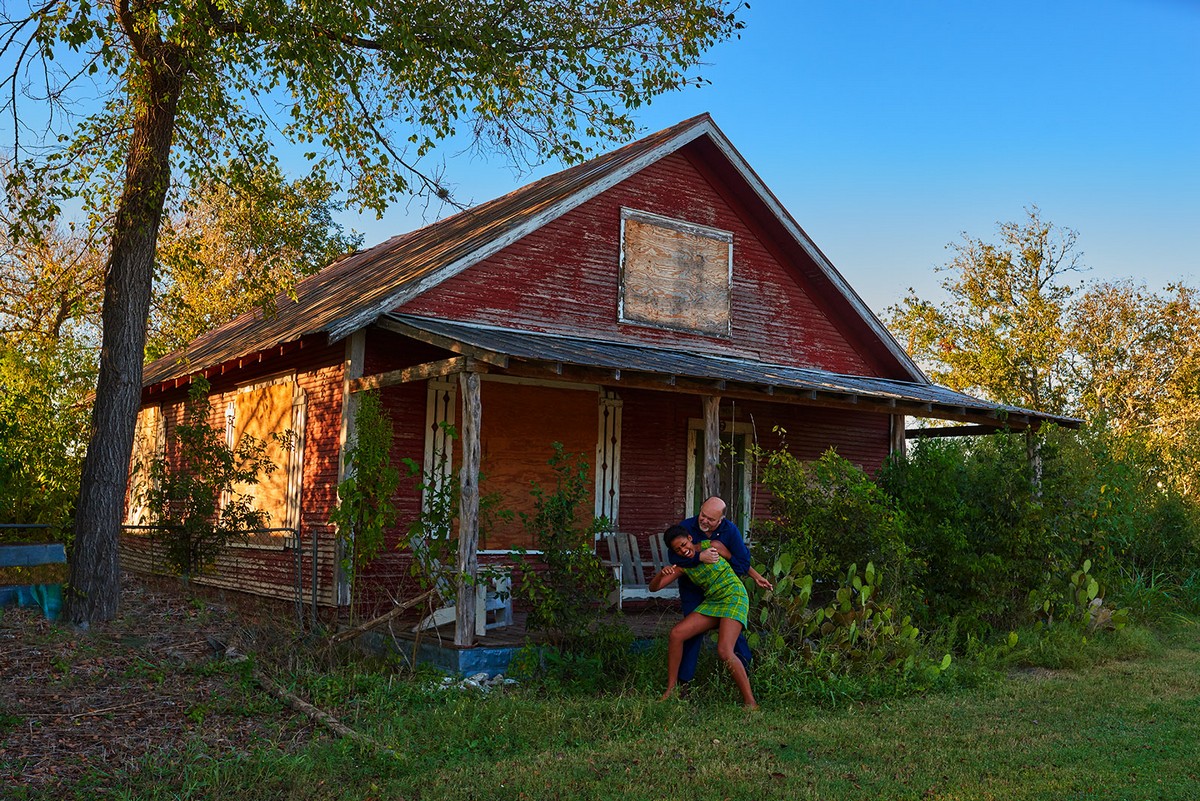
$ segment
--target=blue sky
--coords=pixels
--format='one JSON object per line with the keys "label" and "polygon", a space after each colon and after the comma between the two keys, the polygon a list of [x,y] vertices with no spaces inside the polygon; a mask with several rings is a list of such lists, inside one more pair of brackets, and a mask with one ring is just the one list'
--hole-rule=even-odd
{"label": "blue sky", "polygon": [[[951,257],[945,246],[963,233],[990,239],[999,221],[1020,220],[1029,204],[1038,204],[1044,219],[1077,230],[1088,280],[1135,278],[1158,290],[1171,281],[1200,282],[1200,0],[1107,0],[1052,2],[876,2],[761,0],[751,3],[742,37],[709,51],[703,73],[713,84],[656,100],[636,116],[647,133],[706,110],[821,249],[878,314],[914,287],[920,297],[939,299],[942,276],[934,271]],[[517,176],[503,159],[466,154],[446,158],[446,178],[462,198],[483,201],[562,167],[551,163]],[[372,244],[437,218],[438,212],[415,203],[398,206],[382,219],[346,219]]]}

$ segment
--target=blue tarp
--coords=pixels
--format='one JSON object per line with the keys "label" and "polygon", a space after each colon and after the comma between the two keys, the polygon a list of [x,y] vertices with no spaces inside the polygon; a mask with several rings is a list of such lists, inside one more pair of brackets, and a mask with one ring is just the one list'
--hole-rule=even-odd
{"label": "blue tarp", "polygon": [[[58,619],[62,603],[62,583],[28,585],[0,586],[0,608],[11,605],[26,607],[39,607],[50,621]],[[0,567],[24,567],[66,562],[63,543],[51,543],[46,544],[12,545],[0,546]]]}
{"label": "blue tarp", "polygon": [[40,607],[46,617],[51,620],[58,620],[62,603],[62,584],[39,584],[35,585],[0,586],[0,608],[11,605],[15,605],[23,607]]}

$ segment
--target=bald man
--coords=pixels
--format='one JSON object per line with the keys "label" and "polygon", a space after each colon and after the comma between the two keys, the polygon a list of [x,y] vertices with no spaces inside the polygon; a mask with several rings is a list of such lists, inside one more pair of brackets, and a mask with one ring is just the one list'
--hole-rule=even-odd
{"label": "bald man", "polygon": [[[712,496],[703,503],[697,516],[685,519],[680,523],[688,532],[693,542],[697,544],[705,540],[723,543],[730,553],[730,564],[739,576],[747,574],[750,567],[750,555],[740,531],[733,522],[725,518],[726,503],[720,497]],[[682,693],[694,676],[704,634],[686,640],[679,671],[680,689]],[[687,616],[704,600],[703,590],[685,576],[678,580],[682,615]],[[709,548],[690,559],[682,558],[668,548],[668,556],[671,563],[684,567],[695,566],[699,560],[710,564],[721,558],[715,549]],[[751,661],[751,653],[743,631],[735,645],[734,652],[748,669]],[[763,578],[757,583],[766,590],[771,588],[770,582]]]}

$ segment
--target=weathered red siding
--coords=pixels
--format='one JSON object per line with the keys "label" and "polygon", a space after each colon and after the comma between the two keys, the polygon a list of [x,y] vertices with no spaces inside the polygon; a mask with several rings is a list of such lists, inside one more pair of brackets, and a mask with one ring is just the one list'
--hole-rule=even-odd
{"label": "weathered red siding", "polygon": [[[573,334],[590,333],[606,338],[734,353],[773,362],[861,374],[879,374],[881,369],[860,352],[840,326],[848,323],[830,318],[810,295],[812,289],[800,272],[779,262],[776,249],[761,241],[752,228],[681,152],[667,157],[473,267],[435,287],[400,308],[400,312]],[[617,323],[620,242],[620,209],[625,206],[734,232],[734,262],[732,304],[733,337],[726,339]]]}
{"label": "weathered red siding", "polygon": [[[298,549],[234,545],[223,553],[210,573],[192,579],[197,583],[252,593],[285,601],[301,600],[306,608],[311,599],[313,542],[315,537],[318,564],[317,599],[320,606],[334,605],[336,549],[334,530],[327,520],[336,498],[337,464],[339,449],[344,344],[322,348],[305,348],[214,377],[210,394],[210,424],[219,431],[224,431],[225,405],[243,385],[294,370],[298,386],[306,392],[307,400]],[[160,573],[165,567],[145,535],[127,534],[122,539],[121,559],[127,568]],[[154,397],[163,404],[168,460],[174,456],[174,430],[182,418],[187,389],[182,387]]]}
{"label": "weathered red siding", "polygon": [[[687,444],[689,420],[704,417],[700,396],[625,389],[620,394],[624,402],[619,527],[644,540],[690,514],[685,508],[687,488]],[[765,451],[785,447],[801,460],[815,460],[831,447],[846,459],[873,473],[887,456],[889,444],[889,420],[887,416],[790,405],[723,402],[721,419],[754,423],[754,439]],[[751,485],[752,519],[769,515],[770,494],[760,485]],[[777,426],[787,432],[784,436],[774,430]]]}

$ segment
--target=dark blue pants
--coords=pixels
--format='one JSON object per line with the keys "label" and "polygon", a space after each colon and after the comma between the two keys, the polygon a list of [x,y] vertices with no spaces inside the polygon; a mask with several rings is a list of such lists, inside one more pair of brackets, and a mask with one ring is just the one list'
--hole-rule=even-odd
{"label": "dark blue pants", "polygon": [[[694,677],[700,652],[705,638],[710,632],[705,632],[687,640],[684,644],[678,678],[680,682],[690,682]],[[748,670],[751,662],[751,652],[743,630],[735,643],[734,652]]]}

